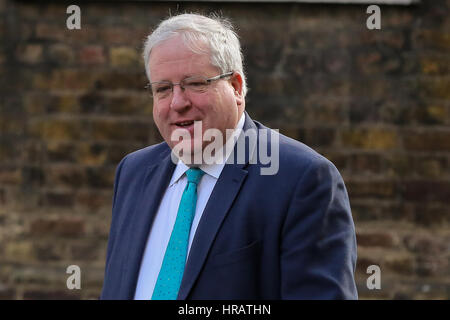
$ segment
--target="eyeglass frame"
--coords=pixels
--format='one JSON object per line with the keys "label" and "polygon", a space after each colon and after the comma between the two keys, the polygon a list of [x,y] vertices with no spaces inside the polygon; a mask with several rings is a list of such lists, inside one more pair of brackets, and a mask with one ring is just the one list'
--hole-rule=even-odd
{"label": "eyeglass frame", "polygon": [[[178,83],[173,83],[169,81],[157,81],[148,83],[145,88],[150,90],[147,90],[151,93],[150,94],[154,99],[155,94],[153,93],[152,86],[153,84],[162,83],[170,84],[171,92],[169,93],[173,94],[173,90],[176,85],[179,85],[182,90],[184,91],[185,89],[182,85],[182,83],[188,79],[198,77],[200,77],[205,78],[202,76],[192,76],[186,78],[182,80]],[[213,82],[222,79],[226,77],[234,75],[234,71],[229,71],[231,72],[224,73],[210,78],[206,78],[205,81],[206,81],[208,86]]]}

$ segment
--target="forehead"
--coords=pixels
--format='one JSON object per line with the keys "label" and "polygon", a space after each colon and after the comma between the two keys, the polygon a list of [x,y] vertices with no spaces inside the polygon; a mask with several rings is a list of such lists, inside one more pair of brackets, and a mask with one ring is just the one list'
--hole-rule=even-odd
{"label": "forehead", "polygon": [[210,63],[210,56],[206,47],[206,45],[203,45],[205,53],[195,53],[184,43],[180,36],[176,36],[164,41],[153,48],[149,58],[149,65],[152,81],[179,79],[187,76],[198,75],[209,75],[212,71],[213,75],[217,69]]}

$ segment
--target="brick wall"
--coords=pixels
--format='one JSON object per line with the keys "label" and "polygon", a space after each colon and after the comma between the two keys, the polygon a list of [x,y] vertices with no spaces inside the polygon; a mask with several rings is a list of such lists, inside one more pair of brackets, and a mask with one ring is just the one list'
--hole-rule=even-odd
{"label": "brick wall", "polygon": [[[67,30],[65,4],[0,0],[0,134],[0,299],[95,298],[100,294],[109,227],[111,199],[115,167],[124,154],[161,140],[151,118],[152,104],[144,89],[146,81],[140,54],[143,39],[151,27],[170,12],[197,11],[221,11],[235,22],[244,48],[249,86],[247,109],[254,118],[313,147],[333,161],[341,172],[348,187],[357,231],[359,257],[357,275],[360,297],[366,299],[450,299],[449,245],[450,153],[450,0],[424,1],[416,6],[381,6],[382,30],[366,30],[366,6],[357,5],[174,3],[87,3],[81,5],[81,30]],[[381,290],[368,290],[366,268],[373,263],[381,268]],[[81,267],[81,290],[68,290],[66,269],[70,264]]]}

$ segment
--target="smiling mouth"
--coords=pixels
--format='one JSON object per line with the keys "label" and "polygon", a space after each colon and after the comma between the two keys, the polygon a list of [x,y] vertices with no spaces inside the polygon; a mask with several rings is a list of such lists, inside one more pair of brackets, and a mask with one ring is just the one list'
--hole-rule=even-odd
{"label": "smiling mouth", "polygon": [[185,121],[181,122],[175,123],[176,126],[181,127],[185,127],[190,126],[194,124],[194,121]]}
{"label": "smiling mouth", "polygon": [[196,126],[196,124],[202,126],[202,120],[200,119],[195,119],[191,120],[184,120],[180,121],[172,122],[172,125],[177,127],[180,128],[187,128],[192,126]]}

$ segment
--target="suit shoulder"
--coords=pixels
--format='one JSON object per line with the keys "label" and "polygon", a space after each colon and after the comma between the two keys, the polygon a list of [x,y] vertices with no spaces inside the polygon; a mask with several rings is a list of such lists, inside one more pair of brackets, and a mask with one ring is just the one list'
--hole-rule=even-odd
{"label": "suit shoulder", "polygon": [[[324,164],[333,165],[329,160],[310,147],[303,143],[294,139],[277,132],[278,140],[279,152],[280,164],[289,167],[300,167],[304,168],[311,165],[315,165]],[[274,130],[267,127],[256,121],[255,122],[257,125],[258,129],[265,129]]]}
{"label": "suit shoulder", "polygon": [[302,163],[308,166],[315,164],[333,164],[327,158],[319,153],[315,150],[303,143],[286,136],[280,134],[280,158],[284,158],[286,161],[296,163]]}
{"label": "suit shoulder", "polygon": [[317,174],[323,178],[320,179],[335,179],[342,180],[341,174],[336,166],[328,159],[310,147],[303,143],[280,134],[280,149],[279,153],[280,161],[280,170],[283,170],[284,174],[288,173],[293,176],[295,176],[294,172],[297,172],[301,176],[308,172]]}

